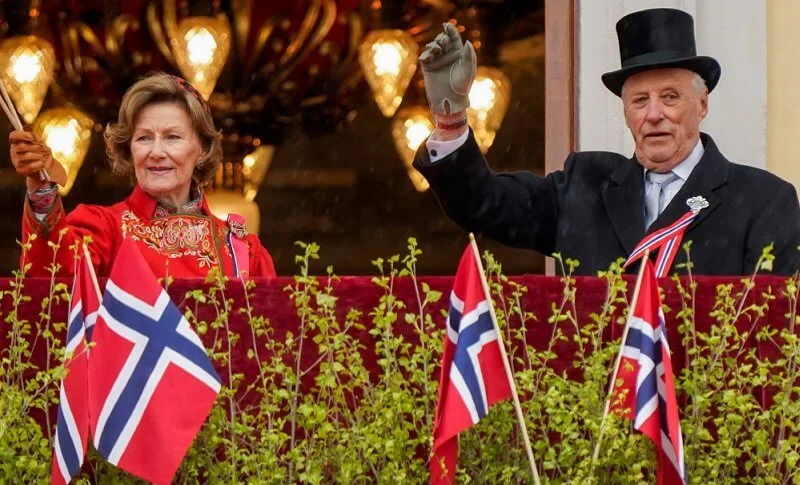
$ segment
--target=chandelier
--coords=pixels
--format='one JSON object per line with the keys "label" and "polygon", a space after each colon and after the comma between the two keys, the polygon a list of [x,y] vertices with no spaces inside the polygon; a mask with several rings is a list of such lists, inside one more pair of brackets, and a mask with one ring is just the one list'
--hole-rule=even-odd
{"label": "chandelier", "polygon": [[[393,3],[376,1],[299,0],[290,6],[279,2],[260,3],[250,0],[200,2],[171,0],[129,0],[125,2],[76,2],[69,0],[52,0],[44,6],[40,1],[22,2],[10,16],[5,4],[6,38],[0,39],[0,74],[24,120],[42,135],[70,176],[61,193],[67,194],[87,152],[93,120],[100,124],[115,118],[123,92],[140,77],[153,70],[179,73],[195,86],[211,107],[212,115],[228,146],[216,181],[209,189],[210,199],[217,199],[217,207],[239,205],[239,212],[248,210],[268,172],[275,146],[293,130],[301,129],[309,134],[329,132],[353,119],[366,84],[382,114],[392,119],[391,131],[396,149],[415,189],[425,191],[429,185],[411,165],[415,152],[434,127],[417,87],[409,97],[408,87],[422,81],[417,68],[419,49],[441,31],[442,22],[453,21],[453,3],[425,0]],[[470,95],[469,121],[482,152],[489,150],[510,101],[510,82],[498,69],[480,66]],[[369,21],[387,7],[396,25],[386,26]],[[398,5],[413,4],[401,12]]]}
{"label": "chandelier", "polygon": [[[70,174],[70,187],[85,156],[84,119],[95,119],[101,124],[116,118],[123,92],[140,77],[156,70],[180,74],[195,86],[211,107],[215,123],[227,139],[266,140],[263,145],[229,150],[218,175],[227,181],[225,170],[234,166],[242,182],[227,186],[212,184],[209,197],[240,205],[236,212],[248,211],[271,162],[273,144],[285,137],[289,130],[301,129],[310,133],[328,132],[352,118],[355,103],[362,95],[357,52],[364,35],[361,13],[352,4],[330,0],[307,0],[290,6],[275,2],[258,3],[253,0],[199,2],[171,0],[129,0],[125,2],[75,2],[68,0],[53,0],[44,4],[37,1],[23,2],[12,11],[8,5],[0,5],[7,31],[20,30],[22,35],[14,35],[0,41],[0,73],[27,123],[33,123],[41,107],[62,108],[60,100],[67,99],[73,104],[72,124],[50,116],[36,123],[40,132],[52,133],[50,146],[64,149],[57,156]],[[252,231],[259,224],[251,216],[247,218]],[[77,138],[66,137],[76,131]]]}

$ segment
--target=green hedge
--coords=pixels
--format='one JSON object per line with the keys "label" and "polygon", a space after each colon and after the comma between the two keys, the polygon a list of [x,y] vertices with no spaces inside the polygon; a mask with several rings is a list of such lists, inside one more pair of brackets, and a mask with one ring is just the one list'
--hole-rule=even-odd
{"label": "green hedge", "polygon": [[[427,310],[443,296],[416,279],[415,263],[421,252],[410,238],[407,254],[374,261],[377,275],[372,280],[384,292],[377,306],[366,315],[357,311],[337,312],[336,278],[330,267],[322,280],[310,275],[319,257],[317,245],[299,243],[298,276],[284,289],[296,308],[301,325],[297,333],[274,340],[266,316],[247,313],[253,332],[235,336],[228,330],[228,316],[235,311],[225,293],[225,278],[209,274],[209,288],[187,293],[186,316],[197,331],[228,333],[229,339],[218,339],[210,352],[233,386],[224,388],[208,420],[187,455],[176,477],[176,483],[429,483],[428,463],[443,338],[442,317]],[[676,379],[679,400],[686,403],[681,412],[689,483],[798,483],[800,405],[798,399],[797,277],[789,279],[777,294],[752,295],[752,277],[739,285],[719,285],[712,318],[718,322],[708,334],[695,330],[693,298],[698,285],[691,278],[675,281],[682,297],[682,307],[673,309],[687,354],[687,366]],[[656,460],[650,443],[638,433],[630,433],[630,421],[613,417],[607,422],[600,459],[594,465],[590,459],[598,432],[608,378],[620,342],[604,343],[600,337],[609,325],[623,325],[627,290],[619,262],[600,275],[608,284],[607,300],[587,321],[577,321],[575,280],[563,277],[563,293],[546,322],[539,320],[521,305],[526,288],[503,276],[500,264],[488,254],[484,256],[502,331],[513,349],[513,365],[540,475],[548,483],[652,483]],[[52,303],[68,298],[68,288],[52,279],[50,297],[43,301],[38,322],[20,321],[15,309],[30,299],[24,295],[25,270],[14,273],[14,283],[2,297],[11,299],[14,309],[4,316],[0,329],[11,337],[12,344],[0,354],[0,483],[42,483],[49,482],[53,431],[41,429],[30,412],[49,412],[64,368],[36,369],[31,365],[31,339],[43,341],[57,362],[64,357],[58,337],[66,324],[50,319]],[[460,438],[459,483],[531,483],[511,404],[505,401]],[[736,321],[756,322],[777,297],[790,301],[785,330],[765,328],[754,336],[736,329]],[[139,483],[94,455],[90,472],[76,482]],[[261,372],[252,381],[230,370],[231,347],[235,342],[247,343],[248,358],[258,361]],[[547,365],[555,358],[554,345],[574,337],[573,369],[581,378],[572,380]],[[548,350],[538,351],[522,345],[525,327],[548,324],[552,329]],[[363,345],[356,335],[365,330],[372,334],[380,374],[371,378],[359,351]],[[392,286],[399,276],[411,277],[418,290],[418,300],[409,306],[395,297]],[[782,357],[773,361],[761,360],[746,342],[749,337],[774,344]],[[769,409],[761,409],[753,390],[767,387],[777,391]],[[212,305],[217,311],[214,321],[198,321],[194,305]],[[259,395],[255,408],[241,409],[242,393]],[[314,352],[314,369],[300,367],[300,356]],[[307,372],[318,372],[313,386],[299,386]],[[558,260],[569,275],[578,263]],[[400,328],[417,334],[413,342],[403,338]],[[761,266],[768,266],[772,258],[766,250]],[[253,347],[256,335],[266,346]]]}

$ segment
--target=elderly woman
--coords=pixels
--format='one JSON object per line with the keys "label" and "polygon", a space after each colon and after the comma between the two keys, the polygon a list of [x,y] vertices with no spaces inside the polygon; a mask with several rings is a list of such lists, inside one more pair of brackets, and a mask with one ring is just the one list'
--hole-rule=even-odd
{"label": "elderly woman", "polygon": [[222,157],[219,135],[215,129],[209,107],[200,94],[186,80],[165,74],[155,74],[138,81],[127,92],[123,98],[117,122],[108,126],[105,133],[106,150],[114,172],[131,178],[135,186],[129,198],[111,206],[80,205],[67,216],[55,185],[40,178],[39,170],[59,171],[49,150],[29,132],[13,131],[10,136],[12,162],[18,174],[25,176],[28,190],[23,217],[23,242],[36,233],[31,248],[23,257],[32,264],[29,275],[43,275],[53,259],[53,251],[47,241],[56,242],[63,229],[67,229],[55,258],[65,275],[72,271],[74,261],[69,246],[76,240],[91,236],[90,251],[98,276],[108,275],[119,247],[125,236],[133,239],[156,274],[177,277],[203,277],[213,268],[219,268],[229,277],[275,276],[272,258],[255,235],[247,234],[242,217],[233,214],[223,221],[211,215],[203,189],[216,172]]}

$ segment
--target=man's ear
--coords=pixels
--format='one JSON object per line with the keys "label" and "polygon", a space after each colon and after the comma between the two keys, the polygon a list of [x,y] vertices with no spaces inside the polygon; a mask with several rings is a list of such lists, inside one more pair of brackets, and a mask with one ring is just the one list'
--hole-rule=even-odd
{"label": "man's ear", "polygon": [[700,100],[701,107],[700,108],[700,119],[703,120],[707,116],[708,110],[708,105],[709,101],[708,90],[706,89],[704,93],[701,95]]}

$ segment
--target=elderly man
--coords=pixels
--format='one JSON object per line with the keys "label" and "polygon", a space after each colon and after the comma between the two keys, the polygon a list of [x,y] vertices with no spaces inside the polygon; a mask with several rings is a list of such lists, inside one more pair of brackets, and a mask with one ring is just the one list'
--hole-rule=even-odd
{"label": "elderly man", "polygon": [[[494,174],[490,171],[466,123],[467,94],[475,73],[475,54],[469,42],[463,45],[456,29],[450,24],[420,56],[427,94],[438,127],[418,153],[413,165],[427,178],[448,216],[463,228],[514,247],[531,248],[545,254],[557,252],[580,261],[579,274],[595,274],[620,257],[626,257],[645,235],[669,225],[688,211],[687,200],[696,196],[707,202],[685,233],[684,241],[692,240],[691,256],[696,274],[733,275],[752,273],[764,247],[773,242],[774,273],[794,274],[800,262],[800,207],[794,186],[765,171],[727,161],[709,135],[700,132],[700,124],[708,112],[708,96],[720,78],[720,66],[714,58],[696,55],[693,20],[688,13],[671,9],[654,9],[629,14],[616,24],[623,68],[601,76],[606,87],[622,99],[625,118],[636,145],[633,158],[610,152],[582,152],[570,154],[563,169],[543,178],[527,172]],[[686,261],[682,250],[674,264]]]}

